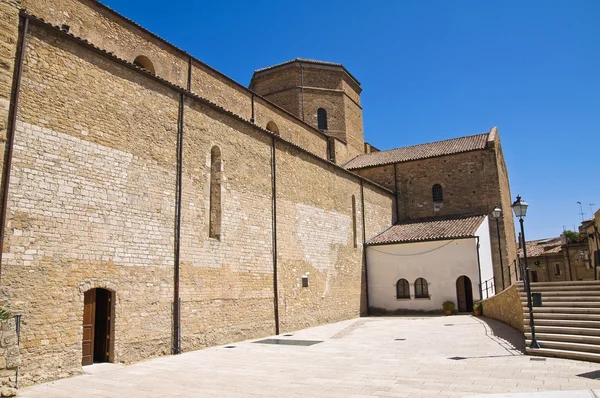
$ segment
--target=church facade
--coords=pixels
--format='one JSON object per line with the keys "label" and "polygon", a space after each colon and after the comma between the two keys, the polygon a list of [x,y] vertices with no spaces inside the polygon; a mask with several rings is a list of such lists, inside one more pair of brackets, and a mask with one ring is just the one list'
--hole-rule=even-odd
{"label": "church facade", "polygon": [[[433,214],[488,213],[498,204],[510,215],[508,181],[497,132],[486,133],[485,148],[461,150],[411,162],[371,163],[362,160],[380,154],[364,142],[359,82],[341,64],[299,59],[256,72],[248,89],[95,0],[10,0],[0,3],[0,132],[4,142],[2,154],[0,294],[3,306],[21,317],[21,385],[73,375],[92,362],[133,362],[143,359],[289,331],[367,314],[369,305],[365,243],[392,226],[425,214],[424,205],[431,192],[426,176],[435,172],[435,183],[444,186],[444,195],[459,195],[450,187],[450,180],[477,192],[464,206],[449,199]],[[500,240],[506,265],[515,254],[512,217],[504,217],[499,237],[490,223],[491,244]],[[445,161],[466,165],[446,174]],[[483,189],[473,174],[487,182]],[[494,257],[495,277],[500,263]]]}

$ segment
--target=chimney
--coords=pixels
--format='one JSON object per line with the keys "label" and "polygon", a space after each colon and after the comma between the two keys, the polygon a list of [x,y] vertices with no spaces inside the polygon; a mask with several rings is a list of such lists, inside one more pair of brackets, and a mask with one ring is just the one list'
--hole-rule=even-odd
{"label": "chimney", "polygon": [[521,249],[522,249],[522,236],[520,232],[518,234],[518,248]]}

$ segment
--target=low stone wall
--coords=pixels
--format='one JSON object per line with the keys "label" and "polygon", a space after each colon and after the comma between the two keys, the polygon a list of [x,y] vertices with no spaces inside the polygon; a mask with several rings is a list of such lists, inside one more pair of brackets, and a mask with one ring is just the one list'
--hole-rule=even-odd
{"label": "low stone wall", "polygon": [[524,333],[524,316],[518,290],[516,284],[513,285],[496,295],[488,299],[482,301],[483,311],[483,315],[489,318],[495,319],[507,324]]}
{"label": "low stone wall", "polygon": [[11,397],[16,395],[17,390],[14,388],[16,384],[16,373],[17,369],[20,364],[20,356],[16,328],[15,319],[11,318],[10,320],[0,321],[0,397]]}

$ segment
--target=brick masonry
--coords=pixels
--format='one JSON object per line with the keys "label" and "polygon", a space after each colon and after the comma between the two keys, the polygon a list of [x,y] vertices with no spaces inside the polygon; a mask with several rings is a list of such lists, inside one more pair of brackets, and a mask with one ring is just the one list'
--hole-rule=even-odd
{"label": "brick masonry", "polygon": [[[171,353],[173,341],[174,258],[179,92],[39,24],[29,24],[16,129],[2,264],[2,302],[14,313],[22,314],[21,380],[24,385],[81,373],[83,300],[85,292],[96,287],[110,290],[114,295],[111,361],[128,363]],[[362,202],[364,193],[367,238],[388,227],[392,219],[392,194],[320,158],[326,154],[310,146],[315,132],[274,107],[298,137],[280,135],[273,150],[273,136],[262,129],[216,107],[188,97],[184,103],[180,280],[182,349],[186,351],[275,333],[273,241],[273,152],[276,162],[278,305],[282,332],[357,316],[366,308],[362,243]],[[86,1],[26,1],[26,6],[57,24],[71,22],[73,31],[106,44],[88,21],[110,18]],[[210,154],[215,145],[222,153],[222,233],[218,239],[208,238]],[[157,72],[178,82],[178,61],[155,64]],[[123,45],[150,38],[134,29],[136,39],[122,38],[113,49],[118,53]],[[223,81],[217,75],[214,86],[195,81],[209,93]],[[310,287],[302,289],[300,277],[310,271]],[[103,24],[120,33],[124,21]],[[4,2],[1,9],[14,17],[18,11],[14,4],[7,10]],[[170,50],[148,44],[146,48],[169,55]],[[237,103],[236,95],[223,94],[233,104]],[[357,205],[352,215],[352,195]],[[9,51],[7,63],[15,62]],[[306,151],[292,145],[300,142]]]}

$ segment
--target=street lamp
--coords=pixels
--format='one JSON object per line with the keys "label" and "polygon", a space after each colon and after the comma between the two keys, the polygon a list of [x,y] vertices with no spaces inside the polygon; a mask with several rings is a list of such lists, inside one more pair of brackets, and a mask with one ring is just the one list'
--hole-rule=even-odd
{"label": "street lamp", "polygon": [[498,243],[498,247],[500,263],[501,276],[502,284],[502,290],[506,289],[505,288],[503,265],[501,246],[500,234],[499,223],[499,219],[502,213],[502,210],[497,205],[494,210],[493,209],[492,214],[496,221],[497,231]]}
{"label": "street lamp", "polygon": [[529,269],[527,261],[527,257],[523,221],[523,219],[526,215],[528,204],[524,201],[522,201],[520,196],[518,195],[515,202],[512,205],[515,216],[519,218],[521,233],[523,248],[523,257],[525,274],[524,281],[526,286],[528,307],[529,311],[529,318],[532,337],[530,348],[540,348],[535,335],[534,317],[532,303],[532,298],[530,280]]}

